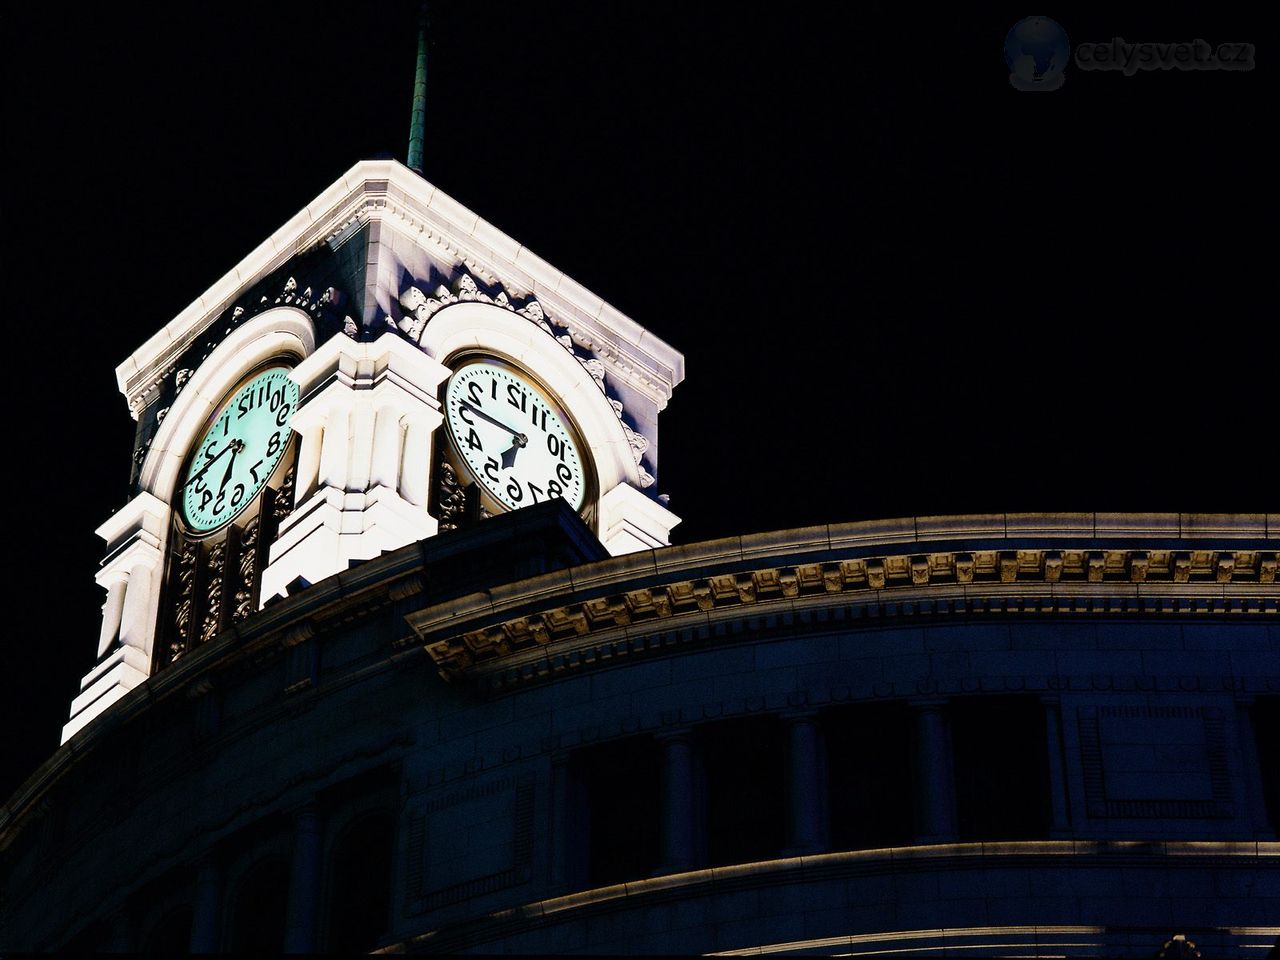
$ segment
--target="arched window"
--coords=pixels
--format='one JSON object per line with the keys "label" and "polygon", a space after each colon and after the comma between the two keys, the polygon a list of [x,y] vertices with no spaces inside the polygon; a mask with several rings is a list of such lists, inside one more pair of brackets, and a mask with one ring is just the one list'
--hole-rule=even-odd
{"label": "arched window", "polygon": [[289,874],[284,857],[270,856],[259,861],[244,873],[235,887],[232,897],[228,945],[231,952],[240,953],[258,952],[279,953],[284,948]]}
{"label": "arched window", "polygon": [[380,943],[389,927],[394,846],[394,820],[390,811],[375,811],[359,817],[342,830],[334,845],[330,868],[332,876],[327,944],[328,951],[342,953],[366,952]]}

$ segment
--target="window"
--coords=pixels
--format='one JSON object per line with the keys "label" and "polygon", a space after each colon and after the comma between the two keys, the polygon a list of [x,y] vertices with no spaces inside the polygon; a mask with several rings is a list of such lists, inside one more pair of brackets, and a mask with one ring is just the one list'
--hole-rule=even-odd
{"label": "window", "polygon": [[907,843],[913,838],[913,752],[912,715],[904,704],[866,704],[826,711],[821,719],[826,738],[829,776],[831,835],[832,848],[838,850],[879,848]]}
{"label": "window", "polygon": [[1255,740],[1260,767],[1264,801],[1268,819],[1273,829],[1280,833],[1280,697],[1258,698],[1251,711],[1254,726]]}
{"label": "window", "polygon": [[[585,881],[588,886],[598,886],[651,876],[658,864],[660,839],[661,785],[658,745],[649,737],[635,737],[612,742],[580,751],[574,758],[574,775],[581,801],[576,810],[586,821],[575,829],[586,832]],[[576,826],[571,822],[568,829],[573,832]]]}
{"label": "window", "polygon": [[229,945],[232,953],[279,953],[283,950],[287,910],[288,868],[284,858],[268,857],[259,861],[244,874],[236,885],[232,903]]}
{"label": "window", "polygon": [[718,865],[775,858],[780,855],[785,840],[786,806],[786,746],[785,729],[778,717],[753,717],[711,724],[696,731],[704,775],[706,863]]}
{"label": "window", "polygon": [[330,952],[349,953],[364,953],[377,946],[387,932],[390,916],[394,842],[394,822],[390,812],[377,811],[359,818],[343,830],[335,846],[331,864],[333,879],[327,947]]}
{"label": "window", "polygon": [[1044,708],[1037,699],[1017,697],[963,699],[953,704],[951,712],[955,769],[958,833],[963,840],[1027,839],[1047,837],[1051,820],[1048,761]]}

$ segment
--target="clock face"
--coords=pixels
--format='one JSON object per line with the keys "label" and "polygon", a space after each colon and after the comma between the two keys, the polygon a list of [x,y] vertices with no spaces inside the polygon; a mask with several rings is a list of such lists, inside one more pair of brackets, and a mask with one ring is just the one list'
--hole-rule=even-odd
{"label": "clock face", "polygon": [[451,378],[445,391],[446,420],[454,448],[478,483],[501,505],[511,510],[560,496],[575,510],[583,508],[587,487],[584,459],[576,434],[558,405],[542,389],[514,368],[502,362],[483,360],[462,365]]}
{"label": "clock face", "polygon": [[272,367],[255,375],[232,394],[215,416],[212,424],[191,455],[181,490],[182,516],[188,526],[196,533],[210,532],[231,521],[250,505],[266,483],[284,453],[291,434],[290,419],[297,405],[298,385],[289,379],[287,367]]}

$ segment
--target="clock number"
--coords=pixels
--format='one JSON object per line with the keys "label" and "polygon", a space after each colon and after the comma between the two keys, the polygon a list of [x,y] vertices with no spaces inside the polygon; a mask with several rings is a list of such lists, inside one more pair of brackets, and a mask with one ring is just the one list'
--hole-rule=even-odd
{"label": "clock number", "polygon": [[572,470],[564,463],[559,463],[556,467],[556,471],[559,478],[565,483],[569,483],[572,478]]}
{"label": "clock number", "polygon": [[196,492],[202,494],[208,489],[208,487],[203,476],[199,477],[197,477],[193,485]]}
{"label": "clock number", "polygon": [[258,468],[262,466],[265,460],[261,459],[259,461],[250,467],[250,472],[252,476],[255,487],[260,481],[260,479],[257,472]]}
{"label": "clock number", "polygon": [[201,491],[201,496],[200,509],[202,510],[206,509],[213,498],[212,490],[207,487]]}
{"label": "clock number", "polygon": [[528,485],[530,491],[533,496],[533,503],[539,503],[539,496],[542,492],[542,490],[530,482]]}
{"label": "clock number", "polygon": [[563,489],[558,481],[552,478],[547,485],[548,498],[562,497]]}
{"label": "clock number", "polygon": [[283,389],[282,389],[271,392],[269,399],[269,407],[272,412],[277,411],[283,401]]}
{"label": "clock number", "polygon": [[517,481],[513,478],[508,484],[506,488],[507,494],[512,501],[519,502],[523,500],[523,493]]}
{"label": "clock number", "polygon": [[229,414],[224,417],[222,421],[223,431],[223,436],[226,437],[228,433],[230,419]]}
{"label": "clock number", "polygon": [[492,399],[496,401],[497,399],[497,383],[496,378],[490,376],[491,393]]}
{"label": "clock number", "polygon": [[564,457],[564,444],[562,440],[553,434],[547,434],[547,444],[549,452],[554,456],[563,461]]}
{"label": "clock number", "polygon": [[472,403],[478,406],[482,404],[482,391],[479,384],[474,380],[467,383],[468,390],[470,394]]}
{"label": "clock number", "polygon": [[519,409],[523,412],[527,410],[528,394],[520,390],[513,384],[508,384],[507,389],[509,404]]}
{"label": "clock number", "polygon": [[498,472],[499,467],[499,463],[494,457],[489,457],[484,466],[484,471],[487,477],[496,484],[500,480]]}
{"label": "clock number", "polygon": [[212,508],[212,512],[216,517],[225,507],[225,489],[219,491]]}
{"label": "clock number", "polygon": [[231,506],[236,507],[243,500],[246,490],[246,489],[243,483],[237,483],[234,490],[231,501]]}
{"label": "clock number", "polygon": [[468,430],[467,443],[470,449],[484,451],[479,437],[474,428]]}
{"label": "clock number", "polygon": [[281,428],[285,427],[290,413],[291,405],[287,403],[284,403],[277,413],[275,423]]}
{"label": "clock number", "polygon": [[274,456],[279,451],[281,444],[281,439],[280,432],[276,431],[271,437],[268,443],[266,453],[268,457]]}
{"label": "clock number", "polygon": [[475,422],[471,417],[471,408],[464,404],[459,404],[458,411],[460,419],[470,426],[474,426]]}

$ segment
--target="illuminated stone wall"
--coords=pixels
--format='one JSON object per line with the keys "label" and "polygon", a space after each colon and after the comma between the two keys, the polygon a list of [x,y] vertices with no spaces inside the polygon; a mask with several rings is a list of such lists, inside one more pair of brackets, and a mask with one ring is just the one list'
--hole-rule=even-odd
{"label": "illuminated stone wall", "polygon": [[[1016,529],[1033,518],[936,518],[814,528],[610,557],[576,517],[552,503],[386,553],[270,606],[125,696],[49,761],[0,813],[6,944],[14,949],[238,945],[253,931],[293,949],[389,944],[410,950],[556,952],[866,951],[949,946],[980,952],[1151,955],[1177,933],[1216,956],[1255,955],[1280,916],[1276,721],[1280,690],[1276,538],[1268,518],[1220,518],[1211,535],[1196,535],[1212,518],[1062,518],[1041,518],[1034,536]],[[355,865],[387,876],[386,900],[359,905],[341,877]],[[256,902],[279,921],[268,930],[247,904]]]}

